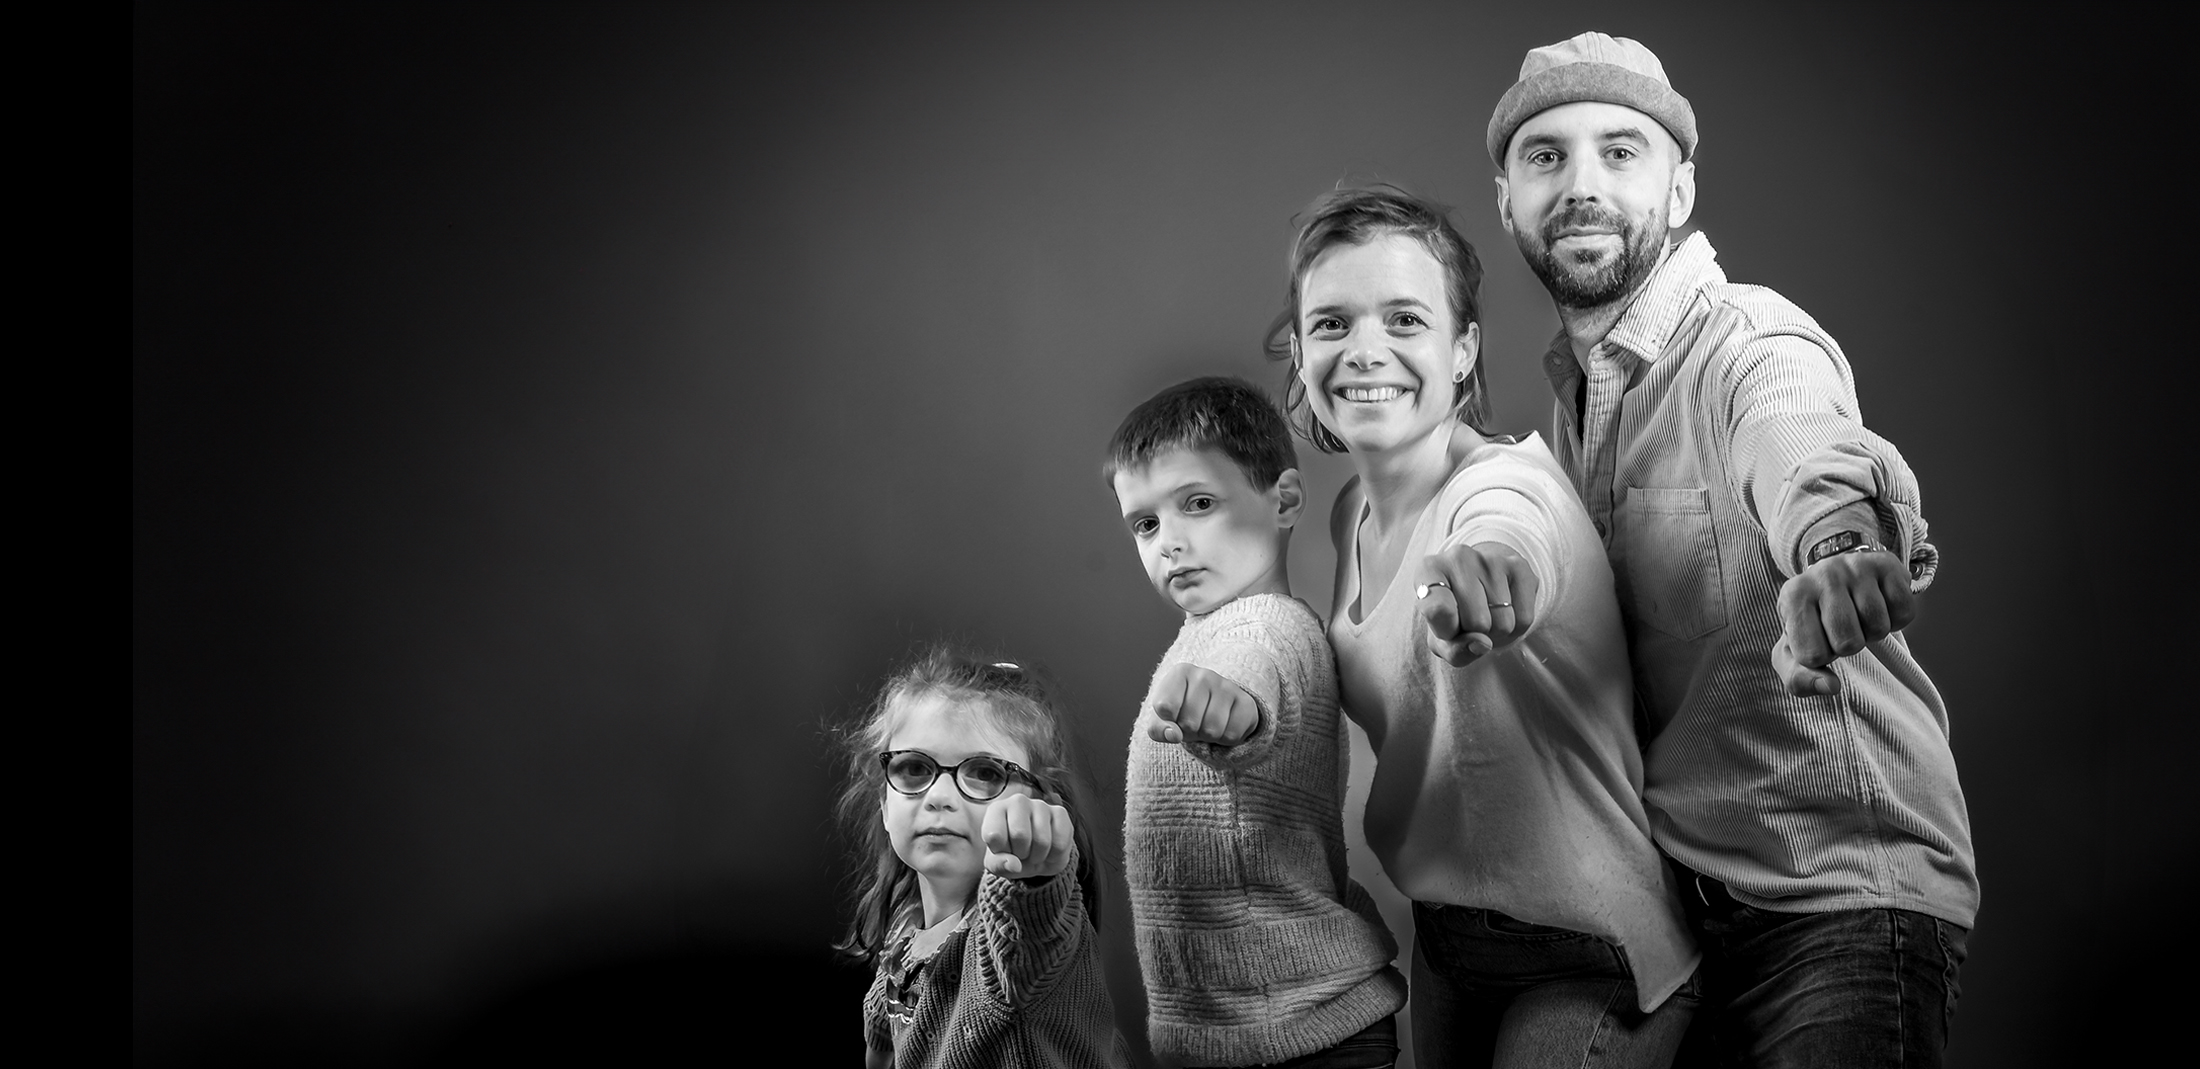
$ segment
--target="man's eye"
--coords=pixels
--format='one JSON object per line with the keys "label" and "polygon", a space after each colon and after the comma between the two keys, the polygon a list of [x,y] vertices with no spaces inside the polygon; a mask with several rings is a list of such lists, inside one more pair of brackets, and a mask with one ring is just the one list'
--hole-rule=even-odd
{"label": "man's eye", "polygon": [[1539,166],[1548,166],[1556,162],[1558,156],[1554,151],[1546,149],[1530,153],[1526,160],[1532,165]]}
{"label": "man's eye", "polygon": [[1615,160],[1624,162],[1636,158],[1637,154],[1634,149],[1624,146],[1614,146],[1608,152],[1609,156]]}

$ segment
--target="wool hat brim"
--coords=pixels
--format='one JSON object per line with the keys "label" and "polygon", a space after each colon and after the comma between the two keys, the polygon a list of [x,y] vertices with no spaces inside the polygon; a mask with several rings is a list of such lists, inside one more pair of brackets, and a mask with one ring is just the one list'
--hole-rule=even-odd
{"label": "wool hat brim", "polygon": [[1677,140],[1684,160],[1692,158],[1697,144],[1697,129],[1692,107],[1686,99],[1659,80],[1615,64],[1595,62],[1573,62],[1545,69],[1520,80],[1504,94],[1493,114],[1486,135],[1491,158],[1502,171],[1505,165],[1505,154],[1517,129],[1536,114],[1559,105],[1584,101],[1617,104],[1638,110],[1657,120]]}

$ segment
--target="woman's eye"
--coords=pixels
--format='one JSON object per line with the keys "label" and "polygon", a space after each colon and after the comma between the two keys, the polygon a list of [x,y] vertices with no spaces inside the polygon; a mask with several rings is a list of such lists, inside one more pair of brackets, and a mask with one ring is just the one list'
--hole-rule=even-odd
{"label": "woman's eye", "polygon": [[1336,317],[1328,316],[1316,319],[1310,326],[1310,332],[1319,335],[1329,336],[1342,333],[1345,328],[1343,321]]}
{"label": "woman's eye", "polygon": [[1394,326],[1407,327],[1418,327],[1424,325],[1424,321],[1416,314],[1408,312],[1402,312],[1397,314],[1393,322]]}

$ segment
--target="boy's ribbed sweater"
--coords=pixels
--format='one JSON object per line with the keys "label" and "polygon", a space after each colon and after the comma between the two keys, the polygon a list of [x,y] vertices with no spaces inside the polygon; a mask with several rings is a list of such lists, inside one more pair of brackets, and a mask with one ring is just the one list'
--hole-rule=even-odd
{"label": "boy's ribbed sweater", "polygon": [[1397,947],[1367,893],[1349,879],[1341,814],[1349,765],[1348,737],[1339,710],[1333,658],[1319,617],[1295,598],[1271,594],[1237,599],[1205,615],[1188,617],[1157,671],[1183,661],[1212,670],[1245,688],[1259,702],[1260,724],[1238,747],[1156,742],[1147,733],[1154,712],[1146,705],[1132,736],[1127,767],[1125,858],[1139,957],[1149,997],[1149,1039],[1156,1056],[1184,1064],[1238,1066],[1280,1061],[1326,1049],[1404,1006],[1406,982],[1392,964]]}

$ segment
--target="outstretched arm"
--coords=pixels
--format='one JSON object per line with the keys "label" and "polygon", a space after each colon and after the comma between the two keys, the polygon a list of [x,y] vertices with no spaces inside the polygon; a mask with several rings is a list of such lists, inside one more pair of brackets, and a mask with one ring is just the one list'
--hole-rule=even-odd
{"label": "outstretched arm", "polygon": [[1790,694],[1835,694],[1841,686],[1830,666],[1910,624],[1937,554],[1926,541],[1916,481],[1896,449],[1862,425],[1845,362],[1813,332],[1771,334],[1754,339],[1722,369],[1720,388],[1729,405],[1725,414],[1727,469],[1738,480],[1733,489],[1763,525],[1772,555],[1789,574],[1776,603],[1784,632],[1770,652],[1771,667]]}
{"label": "outstretched arm", "polygon": [[1014,794],[998,798],[988,809],[980,835],[987,852],[970,934],[977,952],[979,980],[997,1004],[1012,1012],[1045,996],[1091,933],[1075,873],[1074,825],[1067,809],[1030,795]]}

